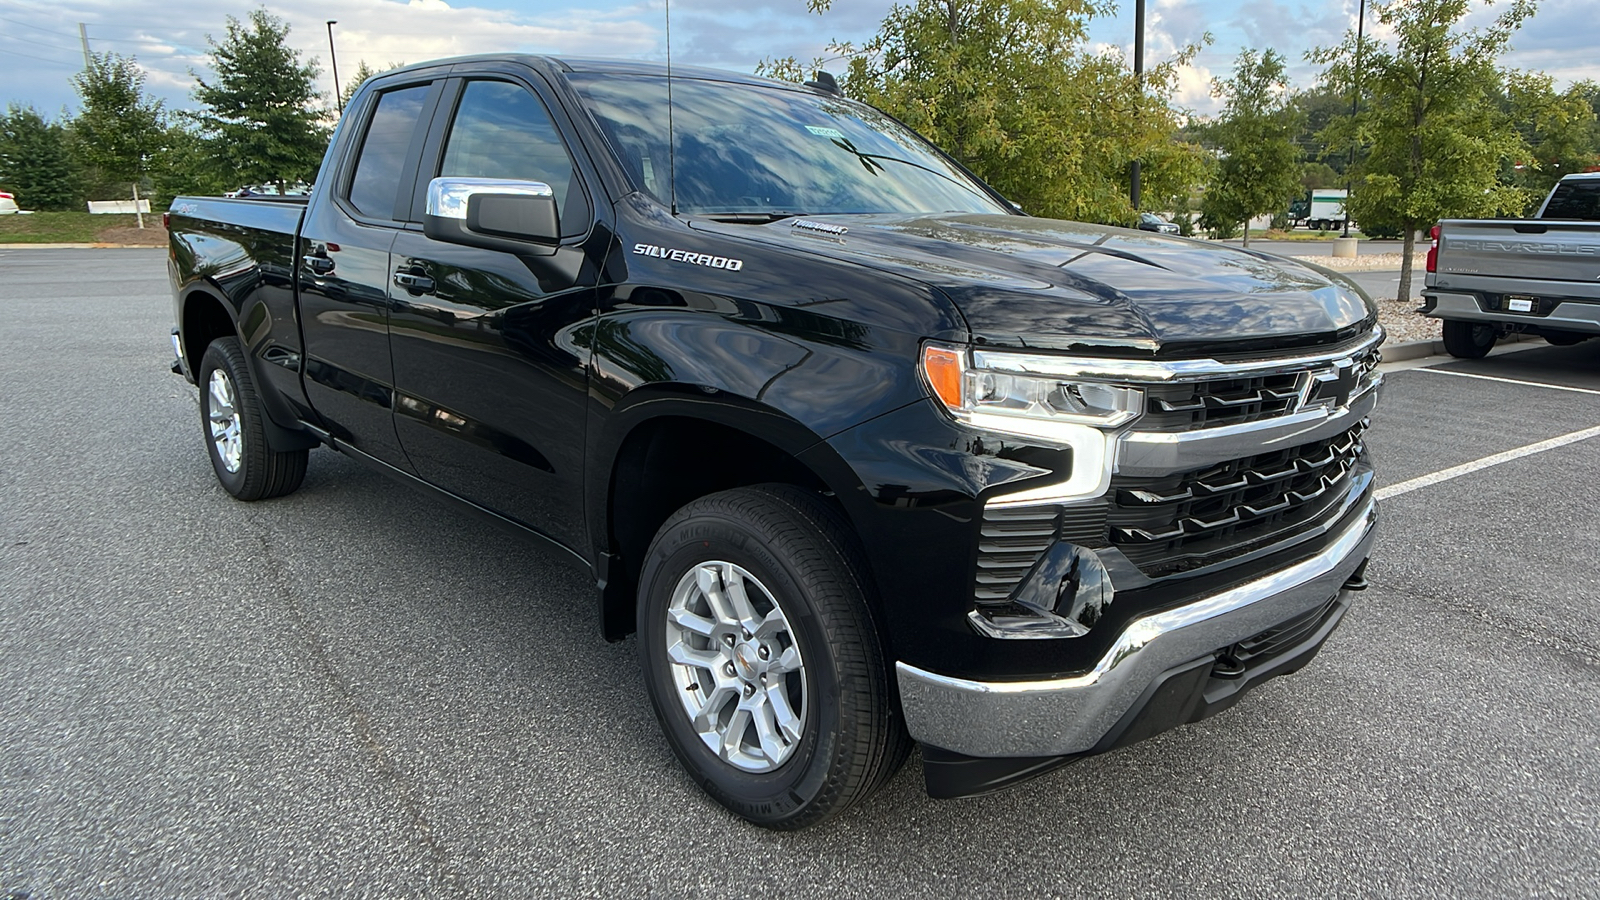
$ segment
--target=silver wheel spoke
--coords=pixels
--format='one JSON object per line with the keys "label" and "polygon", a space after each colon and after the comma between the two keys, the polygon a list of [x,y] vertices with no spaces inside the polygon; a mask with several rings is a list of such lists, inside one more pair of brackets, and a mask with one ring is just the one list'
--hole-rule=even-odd
{"label": "silver wheel spoke", "polygon": [[766,693],[767,704],[772,710],[776,725],[791,742],[799,740],[802,722],[791,708],[787,694],[781,681],[769,687]]}
{"label": "silver wheel spoke", "polygon": [[739,708],[734,711],[727,727],[722,736],[721,749],[723,757],[727,758],[744,755],[742,744],[745,733],[750,723],[751,713],[748,709]]}
{"label": "silver wheel spoke", "polygon": [[754,632],[761,623],[746,592],[744,581],[730,566],[724,573],[724,583],[725,593],[731,605],[737,621],[746,631]]}
{"label": "silver wheel spoke", "polygon": [[789,630],[787,621],[781,610],[776,605],[756,627],[751,629],[758,638],[769,638]]}
{"label": "silver wheel spoke", "polygon": [[769,703],[762,703],[752,714],[759,742],[763,753],[770,762],[777,762],[785,756],[786,746],[778,731],[774,718],[774,711]]}
{"label": "silver wheel spoke", "polygon": [[698,615],[686,609],[679,608],[670,610],[669,615],[673,624],[691,632],[708,638],[713,635],[717,622]]}
{"label": "silver wheel spoke", "polygon": [[797,671],[803,666],[797,647],[790,646],[769,667],[768,672],[772,674],[785,674]]}
{"label": "silver wheel spoke", "polygon": [[680,642],[669,648],[668,655],[671,660],[680,665],[715,671],[723,663],[723,656],[713,650],[695,650]]}
{"label": "silver wheel spoke", "polygon": [[720,684],[710,692],[706,701],[694,715],[692,723],[697,731],[704,735],[716,736],[721,711],[729,701],[737,697],[737,691],[731,686]]}
{"label": "silver wheel spoke", "polygon": [[728,603],[723,591],[720,573],[711,566],[703,565],[698,567],[695,573],[698,587],[718,621],[724,624],[737,624],[738,620]]}

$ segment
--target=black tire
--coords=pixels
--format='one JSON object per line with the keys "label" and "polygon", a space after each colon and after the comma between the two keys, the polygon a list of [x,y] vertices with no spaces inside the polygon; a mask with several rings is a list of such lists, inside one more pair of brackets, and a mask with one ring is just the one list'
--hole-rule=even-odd
{"label": "black tire", "polygon": [[1552,330],[1547,330],[1540,333],[1549,344],[1557,346],[1573,346],[1586,340],[1591,336],[1583,333]]}
{"label": "black tire", "polygon": [[1453,357],[1467,359],[1483,358],[1493,347],[1497,338],[1497,330],[1494,325],[1460,320],[1444,320],[1443,325],[1443,339],[1447,352]]}
{"label": "black tire", "polygon": [[[202,434],[218,481],[227,492],[239,500],[252,501],[283,496],[299,488],[306,473],[309,451],[304,449],[281,452],[273,450],[266,435],[263,410],[241,347],[237,338],[226,337],[215,340],[206,348],[197,377]],[[232,393],[236,418],[229,423],[237,435],[237,462],[226,457],[213,433],[213,406],[221,417],[227,412],[212,395],[213,373],[219,375]]]}
{"label": "black tire", "polygon": [[[893,776],[907,758],[911,743],[896,709],[895,693],[869,610],[862,557],[843,517],[814,494],[784,484],[735,489],[697,499],[671,516],[658,532],[642,565],[638,610],[639,651],[647,688],[667,741],[689,774],[714,800],[756,825],[792,831],[822,822],[867,797]],[[685,670],[669,658],[669,616],[675,592],[707,564],[736,565],[781,611],[787,630],[804,663],[802,671],[776,677],[797,679],[804,687],[799,738],[785,741],[787,756],[766,771],[746,771],[707,745],[718,738],[696,731],[688,706],[714,694],[719,688],[684,685]],[[705,654],[735,646],[736,636],[704,636]],[[730,662],[720,664],[729,681],[754,675],[739,673]],[[708,668],[696,677],[703,684]]]}

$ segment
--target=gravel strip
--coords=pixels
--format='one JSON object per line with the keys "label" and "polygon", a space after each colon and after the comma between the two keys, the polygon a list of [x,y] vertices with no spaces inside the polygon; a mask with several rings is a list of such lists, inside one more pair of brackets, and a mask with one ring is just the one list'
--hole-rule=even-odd
{"label": "gravel strip", "polygon": [[1442,338],[1441,320],[1425,317],[1413,311],[1420,305],[1420,298],[1403,303],[1392,300],[1375,300],[1379,310],[1379,319],[1387,333],[1386,344],[1394,344],[1411,341],[1438,340]]}
{"label": "gravel strip", "polygon": [[[1339,271],[1399,271],[1403,262],[1403,253],[1378,253],[1369,255],[1361,255],[1351,258],[1336,257],[1324,255],[1312,256],[1298,256],[1294,258]],[[1421,268],[1418,264],[1414,270],[1420,283]],[[1414,265],[1422,261],[1414,258]]]}

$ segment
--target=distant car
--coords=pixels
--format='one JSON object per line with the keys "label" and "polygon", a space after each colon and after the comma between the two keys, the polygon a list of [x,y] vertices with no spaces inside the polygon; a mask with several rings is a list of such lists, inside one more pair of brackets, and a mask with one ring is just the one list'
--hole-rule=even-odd
{"label": "distant car", "polygon": [[13,194],[6,192],[0,191],[0,215],[13,214],[20,212],[18,205]]}
{"label": "distant car", "polygon": [[1152,213],[1146,212],[1140,214],[1139,221],[1137,227],[1140,230],[1169,234],[1176,234],[1180,232],[1179,226],[1164,219]]}

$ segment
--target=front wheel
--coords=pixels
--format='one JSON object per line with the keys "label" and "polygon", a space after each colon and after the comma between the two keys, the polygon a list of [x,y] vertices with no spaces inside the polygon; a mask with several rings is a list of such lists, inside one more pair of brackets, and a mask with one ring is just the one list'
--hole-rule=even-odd
{"label": "front wheel", "polygon": [[1493,347],[1497,338],[1497,330],[1494,325],[1474,322],[1455,320],[1444,320],[1443,325],[1443,338],[1446,350],[1453,357],[1468,359],[1483,358]]}
{"label": "front wheel", "polygon": [[252,501],[285,495],[299,488],[307,471],[308,450],[274,451],[268,441],[260,401],[238,339],[230,337],[214,340],[204,352],[197,379],[202,430],[216,477],[225,490],[239,500]]}
{"label": "front wheel", "polygon": [[734,489],[692,501],[663,524],[648,552],[641,571],[637,637],[646,684],[661,728],[680,762],[709,795],[731,811],[763,827],[791,830],[817,824],[863,799],[895,773],[909,751],[909,739],[893,708],[891,683],[867,603],[864,570],[842,517],[813,494],[784,485]]}

